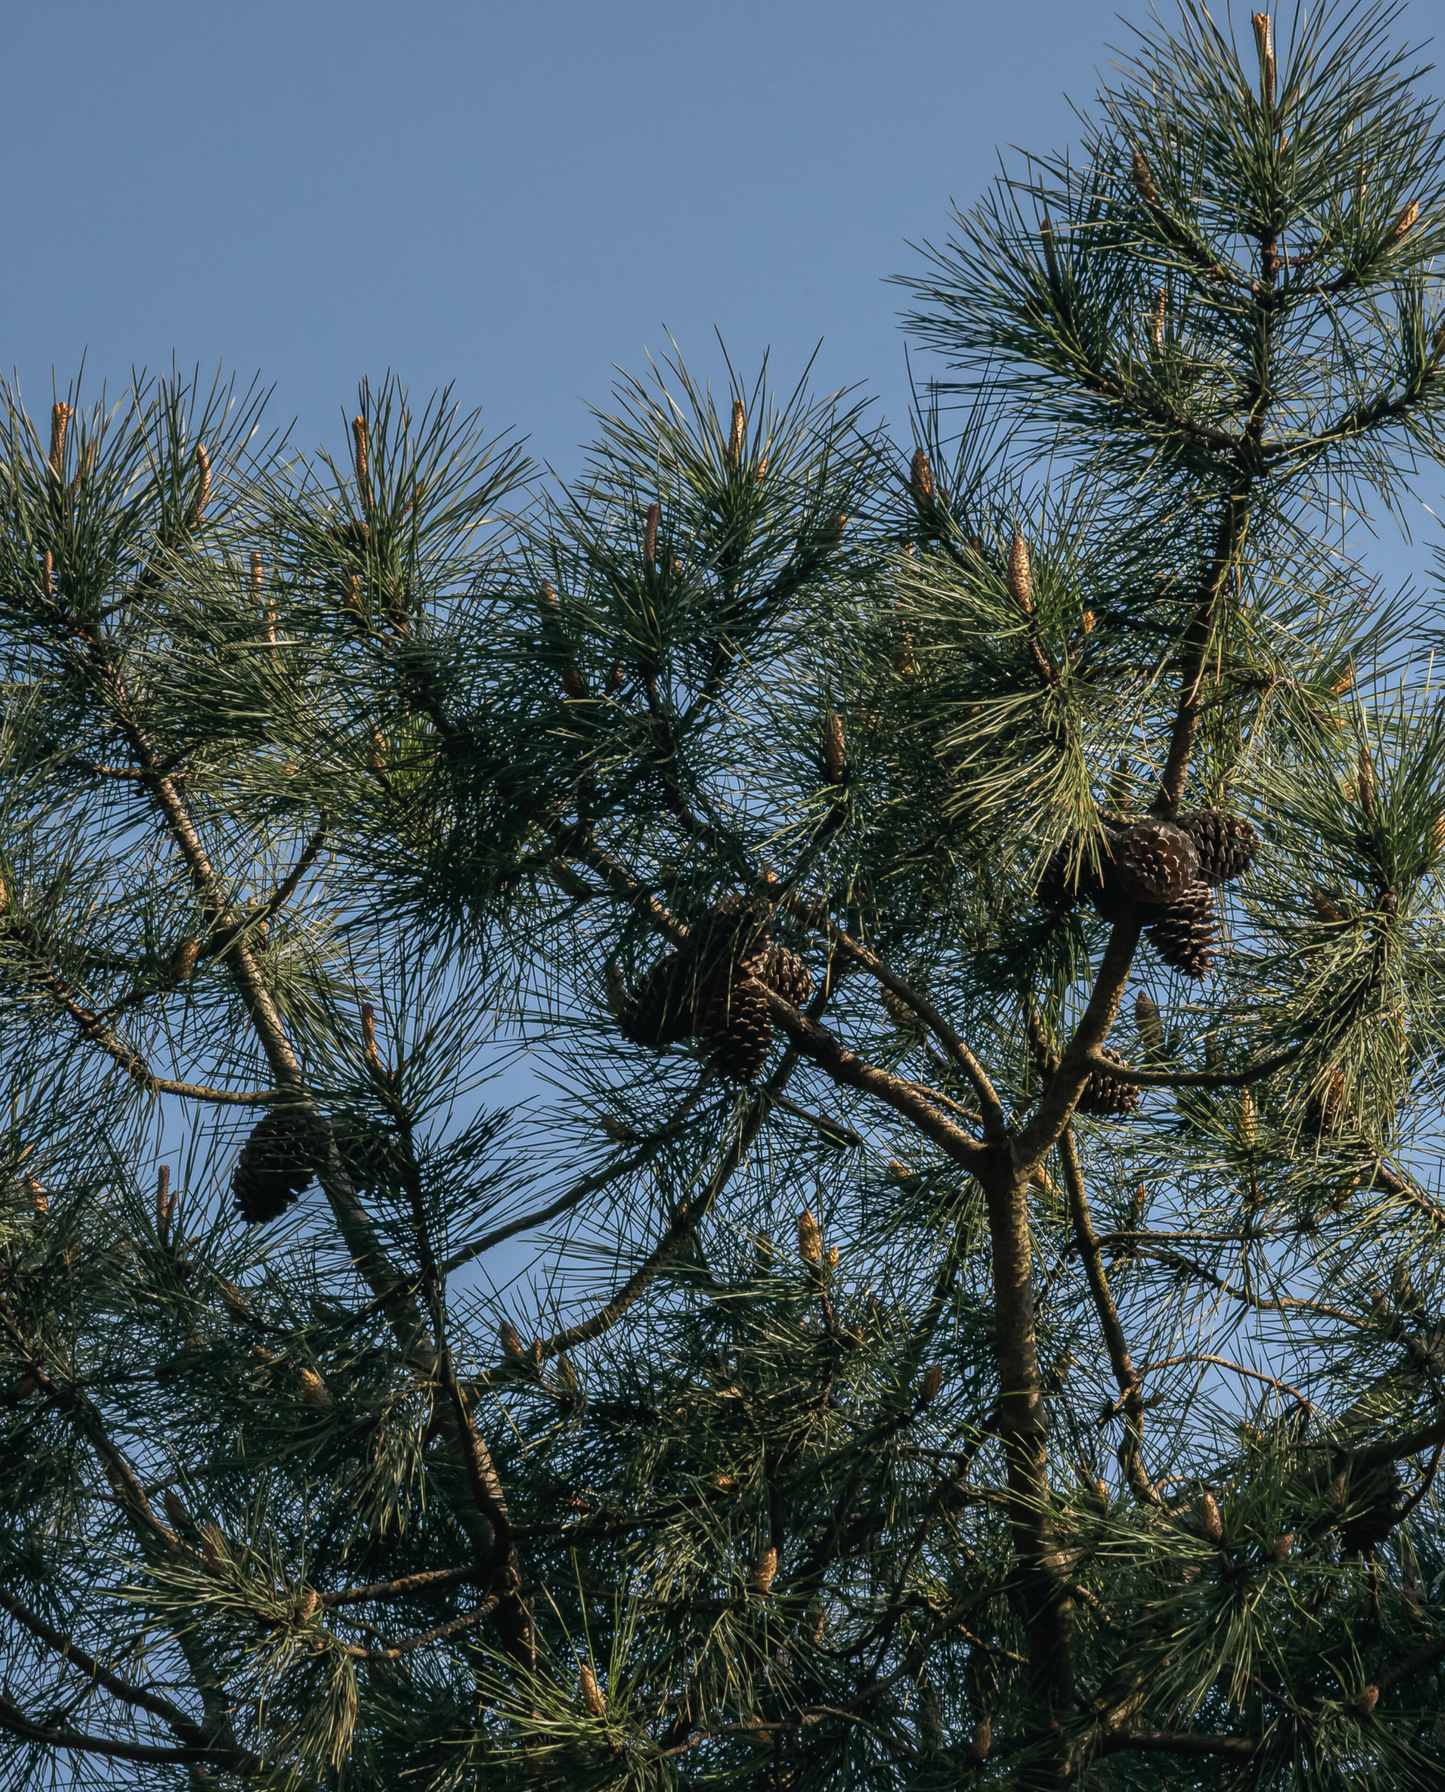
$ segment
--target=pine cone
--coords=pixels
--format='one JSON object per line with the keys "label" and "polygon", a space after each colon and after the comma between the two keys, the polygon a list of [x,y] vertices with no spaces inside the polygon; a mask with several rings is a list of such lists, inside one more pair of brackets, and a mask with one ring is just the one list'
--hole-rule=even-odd
{"label": "pine cone", "polygon": [[1113,858],[1119,881],[1127,895],[1149,904],[1167,904],[1178,898],[1198,879],[1199,857],[1194,841],[1186,831],[1167,822],[1143,821],[1125,832],[1113,846]]}
{"label": "pine cone", "polygon": [[1206,884],[1216,885],[1242,877],[1253,866],[1260,847],[1259,837],[1250,822],[1215,809],[1202,809],[1179,816],[1179,826],[1191,836],[1198,852],[1199,876]]}
{"label": "pine cone", "polygon": [[731,895],[723,898],[710,913],[692,924],[683,952],[695,966],[698,983],[711,985],[718,977],[759,976],[772,945],[765,923],[770,905]]}
{"label": "pine cone", "polygon": [[324,1165],[326,1154],[319,1125],[314,1115],[293,1109],[270,1112],[251,1133],[238,1159],[232,1185],[237,1208],[248,1224],[262,1224],[276,1218],[299,1196]]}
{"label": "pine cone", "polygon": [[811,974],[797,954],[784,947],[773,945],[768,949],[759,974],[765,984],[796,1008],[801,1009],[811,996],[813,984]]}
{"label": "pine cone", "polygon": [[718,980],[710,991],[703,1016],[701,1035],[708,1048],[710,1061],[721,1075],[742,1085],[756,1082],[774,1038],[765,990],[744,974],[730,983]]}
{"label": "pine cone", "polygon": [[1366,1553],[1385,1541],[1398,1523],[1401,1516],[1398,1509],[1399,1479],[1393,1464],[1370,1475],[1359,1488],[1349,1487],[1352,1505],[1357,1497],[1369,1502],[1354,1513],[1340,1526],[1340,1542],[1347,1553]]}
{"label": "pine cone", "polygon": [[[1140,1109],[1139,1089],[1133,1084],[1112,1077],[1096,1069],[1090,1075],[1077,1103],[1078,1111],[1099,1117],[1114,1118],[1131,1116]],[[1107,1060],[1121,1068],[1127,1068],[1125,1059],[1105,1046],[1100,1053]]]}
{"label": "pine cone", "polygon": [[[707,1032],[706,1017],[711,1000],[743,978],[766,975],[766,967],[778,951],[777,962],[806,999],[812,980],[794,954],[774,948],[764,925],[767,908],[734,895],[725,898],[690,927],[688,941],[655,963],[630,998],[623,1002],[618,1024],[624,1038],[658,1052],[680,1041]],[[789,991],[769,982],[787,997]]]}
{"label": "pine cone", "polygon": [[1123,885],[1114,857],[1119,837],[1105,829],[1101,863],[1097,872],[1081,866],[1080,877],[1080,893],[1086,896],[1102,919],[1113,924],[1120,918],[1131,898]]}
{"label": "pine cone", "polygon": [[694,1034],[697,1030],[696,993],[683,954],[675,951],[666,954],[653,966],[625,1004],[619,1018],[619,1027],[624,1037],[636,1044],[659,1051]]}
{"label": "pine cone", "polygon": [[[1072,836],[1057,847],[1046,862],[1037,887],[1037,894],[1041,903],[1050,908],[1072,908],[1079,900],[1087,900],[1099,906],[1102,901],[1113,907],[1123,902],[1123,894],[1106,853],[1101,869],[1094,866],[1087,855],[1079,856],[1078,836]],[[1106,844],[1113,837],[1106,835]],[[1108,890],[1113,892],[1111,901]]]}
{"label": "pine cone", "polygon": [[1197,881],[1177,899],[1163,908],[1162,913],[1145,928],[1162,962],[1193,977],[1202,978],[1211,968],[1219,941],[1212,888],[1204,881]]}

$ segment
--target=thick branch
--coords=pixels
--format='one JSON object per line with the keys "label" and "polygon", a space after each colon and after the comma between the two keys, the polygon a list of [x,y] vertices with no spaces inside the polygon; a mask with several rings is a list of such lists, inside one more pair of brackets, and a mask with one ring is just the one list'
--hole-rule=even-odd
{"label": "thick branch", "polygon": [[1265,1739],[1160,1730],[1111,1731],[1099,1741],[1100,1751],[1104,1753],[1127,1751],[1172,1753],[1187,1756],[1218,1756],[1234,1759],[1248,1759],[1265,1747]]}
{"label": "thick branch", "polygon": [[1097,1048],[1103,1044],[1116,1017],[1141,933],[1141,919],[1132,903],[1123,917],[1114,925],[1097,974],[1089,1002],[1032,1117],[1014,1144],[1015,1161],[1026,1178],[1038,1170],[1068,1123],[1089,1078]]}
{"label": "thick branch", "polygon": [[822,928],[830,942],[848,958],[863,967],[883,986],[902,1000],[930,1029],[974,1087],[980,1106],[985,1135],[991,1144],[1001,1143],[1006,1134],[1006,1122],[1002,1104],[985,1070],[973,1053],[928,1000],[892,971],[873,953],[824,916]]}
{"label": "thick branch", "polygon": [[326,1608],[376,1601],[407,1598],[441,1589],[478,1578],[475,1567],[426,1571],[390,1581],[362,1584],[321,1594],[321,1605]]}
{"label": "thick branch", "polygon": [[205,1733],[182,1708],[160,1695],[127,1681],[106,1667],[78,1645],[65,1637],[5,1589],[0,1587],[0,1608],[9,1613],[13,1619],[60,1655],[86,1677],[129,1705],[145,1710],[162,1719],[182,1741],[198,1746],[208,1746]]}
{"label": "thick branch", "polygon": [[753,979],[753,987],[765,993],[772,1022],[789,1037],[797,1051],[819,1065],[840,1086],[853,1087],[880,1100],[908,1118],[924,1134],[961,1165],[973,1171],[982,1163],[987,1148],[968,1136],[927,1101],[912,1083],[885,1071],[852,1053],[824,1028],[802,1014],[777,993]]}
{"label": "thick branch", "polygon": [[1248,506],[1248,484],[1243,491],[1227,494],[1214,550],[1201,580],[1197,611],[1184,638],[1179,699],[1166,763],[1153,811],[1171,819],[1182,801],[1184,786],[1203,707],[1203,687],[1208,648],[1213,631],[1216,604],[1223,589],[1241,537]]}
{"label": "thick branch", "polygon": [[[34,1722],[5,1694],[0,1694],[0,1728],[24,1740],[58,1749],[144,1763],[181,1764],[218,1761],[217,1752],[200,1745],[172,1747],[132,1743],[75,1731],[51,1729]],[[240,1764],[233,1755],[225,1764]]]}

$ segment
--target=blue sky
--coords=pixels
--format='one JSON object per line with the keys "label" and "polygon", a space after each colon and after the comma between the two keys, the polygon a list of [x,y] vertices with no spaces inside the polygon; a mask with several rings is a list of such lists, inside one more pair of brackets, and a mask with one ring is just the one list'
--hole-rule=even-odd
{"label": "blue sky", "polygon": [[[133,364],[217,364],[276,383],[271,420],[297,424],[297,444],[336,443],[359,376],[395,369],[419,397],[445,381],[563,474],[575,470],[589,427],[584,401],[606,402],[614,363],[635,371],[673,335],[694,367],[716,373],[715,325],[744,369],[770,347],[779,383],[790,383],[821,339],[814,381],[825,389],[865,380],[900,434],[906,433],[907,375],[896,315],[904,295],[884,277],[919,266],[909,244],[945,233],[950,199],[969,205],[996,171],[998,145],[1060,148],[1077,134],[1070,100],[1087,104],[1127,28],[1104,0],[916,0],[905,8],[841,0],[740,0],[726,7],[687,0],[542,0],[529,6],[248,1],[239,6],[50,1],[7,10],[8,92],[0,128],[4,168],[3,367],[15,367],[33,413],[87,355],[87,384],[123,385]],[[1405,22],[1422,39],[1432,10],[1416,1]],[[1416,560],[1389,547],[1390,570]]]}
{"label": "blue sky", "polygon": [[771,344],[780,378],[797,369],[821,337],[820,384],[870,380],[900,422],[907,403],[897,294],[881,278],[914,264],[905,242],[943,231],[949,195],[968,201],[991,175],[996,142],[1061,145],[1071,128],[1064,90],[1087,99],[1108,41],[1125,41],[1109,7],[1092,1],[890,6],[779,0],[771,4],[332,4],[61,4],[8,9],[9,94],[0,129],[6,169],[3,365],[17,365],[32,411],[48,403],[51,367],[123,381],[133,361],[226,364],[277,382],[276,415],[299,418],[301,444],[332,438],[359,375],[395,367],[417,392],[454,378],[461,398],[530,435],[539,455],[565,470],[588,429],[581,399],[604,400],[613,362],[634,369],[673,332],[689,357],[713,365],[715,324],[745,366]]}

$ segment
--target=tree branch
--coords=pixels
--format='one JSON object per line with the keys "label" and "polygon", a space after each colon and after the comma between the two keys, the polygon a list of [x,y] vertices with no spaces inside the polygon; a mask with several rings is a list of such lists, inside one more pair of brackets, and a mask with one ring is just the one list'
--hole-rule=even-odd
{"label": "tree branch", "polygon": [[840,1086],[853,1087],[878,1099],[905,1116],[958,1163],[971,1170],[981,1164],[987,1148],[971,1138],[924,1099],[913,1084],[871,1064],[848,1050],[830,1032],[800,1013],[782,997],[754,978],[751,986],[765,994],[769,1013],[775,1025],[789,1037],[797,1051],[814,1061]]}
{"label": "tree branch", "polygon": [[[848,958],[863,967],[883,986],[905,1003],[930,1029],[971,1083],[979,1100],[985,1137],[992,1144],[1000,1144],[1006,1136],[1007,1126],[1002,1103],[983,1067],[968,1047],[927,999],[884,964],[877,956],[825,916],[819,921],[810,915],[811,922]],[[790,898],[789,907],[797,913],[801,904]]]}
{"label": "tree branch", "polygon": [[1113,926],[1088,1004],[1032,1117],[1014,1142],[1014,1161],[1026,1178],[1038,1170],[1067,1125],[1089,1079],[1097,1048],[1102,1046],[1115,1019],[1132,964],[1142,925],[1136,904],[1130,903],[1123,917]]}
{"label": "tree branch", "polygon": [[1143,1404],[1140,1373],[1135,1370],[1104,1266],[1100,1244],[1092,1223],[1074,1131],[1069,1125],[1060,1137],[1060,1151],[1078,1247],[1116,1381],[1127,1416],[1127,1435],[1120,1461],[1135,1496],[1144,1504],[1158,1506],[1161,1499],[1143,1468],[1141,1458],[1143,1435]]}
{"label": "tree branch", "polygon": [[208,1747],[206,1733],[184,1710],[162,1696],[124,1680],[75,1643],[62,1635],[8,1591],[0,1586],[0,1608],[88,1678],[127,1704],[143,1709],[162,1719],[182,1741],[195,1746]]}

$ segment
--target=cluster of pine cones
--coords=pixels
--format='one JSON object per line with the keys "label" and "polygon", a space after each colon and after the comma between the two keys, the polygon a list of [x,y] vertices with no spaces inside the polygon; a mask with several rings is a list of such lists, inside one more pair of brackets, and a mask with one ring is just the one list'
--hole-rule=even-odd
{"label": "cluster of pine cones", "polygon": [[1251,823],[1211,808],[1182,814],[1176,824],[1147,818],[1120,830],[1105,828],[1101,861],[1097,870],[1084,859],[1078,865],[1076,883],[1070,881],[1071,859],[1076,855],[1076,842],[1066,842],[1053,853],[1039,885],[1040,899],[1053,908],[1069,907],[1085,898],[1105,920],[1116,920],[1129,900],[1142,906],[1146,932],[1164,964],[1201,979],[1211,968],[1219,942],[1213,888],[1244,875],[1254,864],[1261,843]]}
{"label": "cluster of pine cones", "polygon": [[686,943],[661,957],[623,1003],[618,1022],[623,1035],[634,1043],[659,1051],[688,1038],[699,1038],[707,1048],[709,1062],[721,1075],[743,1085],[757,1081],[775,1035],[762,984],[800,1008],[812,993],[812,976],[795,952],[773,942],[764,925],[765,910],[730,896],[691,928]]}

